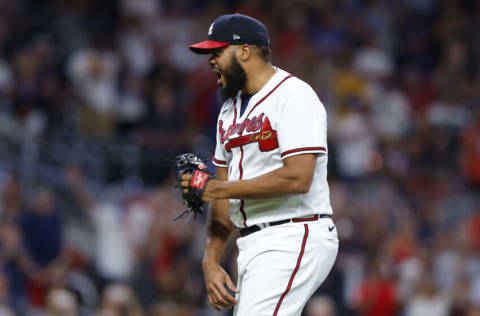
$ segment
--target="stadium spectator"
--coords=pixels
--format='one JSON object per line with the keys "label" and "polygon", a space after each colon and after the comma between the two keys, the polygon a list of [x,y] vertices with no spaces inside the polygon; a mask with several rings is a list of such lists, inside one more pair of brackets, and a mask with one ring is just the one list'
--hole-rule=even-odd
{"label": "stadium spectator", "polygon": [[[200,267],[204,234],[204,220],[171,222],[183,209],[172,186],[169,161],[179,152],[196,151],[209,158],[216,133],[213,127],[219,110],[216,80],[205,63],[205,58],[190,56],[186,45],[204,37],[213,16],[235,12],[253,15],[267,24],[273,49],[273,64],[305,79],[316,91],[328,111],[331,197],[341,246],[336,267],[316,296],[330,297],[337,315],[386,315],[445,314],[457,316],[478,316],[480,303],[479,215],[480,205],[480,66],[480,3],[474,0],[340,1],[201,0],[43,1],[16,0],[0,2],[0,300],[0,313],[22,316],[48,313],[50,293],[74,294],[78,316],[118,310],[116,298],[136,295],[131,313],[160,315],[216,315],[206,307]],[[119,291],[111,293],[109,284],[122,281]],[[313,300],[304,313],[313,313],[318,301]],[[230,267],[231,255],[225,257],[225,266]],[[66,171],[64,165],[82,166]],[[330,304],[321,300],[325,312]]]}
{"label": "stadium spectator", "polygon": [[79,315],[76,300],[73,294],[65,290],[59,289],[53,289],[48,292],[47,297],[47,301],[46,314],[50,316],[75,316]]}

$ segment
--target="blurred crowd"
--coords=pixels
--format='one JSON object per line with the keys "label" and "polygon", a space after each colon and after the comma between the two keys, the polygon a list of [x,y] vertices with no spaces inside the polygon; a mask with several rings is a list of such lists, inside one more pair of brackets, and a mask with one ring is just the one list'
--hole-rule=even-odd
{"label": "blurred crowd", "polygon": [[[206,220],[171,222],[184,209],[173,186],[170,164],[176,154],[192,150],[210,159],[215,145],[215,129],[218,110],[216,79],[206,64],[207,58],[190,53],[186,46],[205,39],[209,25],[220,14],[239,12],[261,19],[269,29],[274,64],[303,79],[314,88],[327,109],[329,126],[329,179],[334,215],[340,238],[340,251],[333,272],[308,303],[303,316],[359,315],[364,316],[480,315],[480,68],[480,0],[223,0],[117,0],[6,0],[0,1],[0,315],[195,316],[230,315],[230,311],[219,313],[209,307],[205,295],[201,266]],[[235,277],[235,248],[233,239],[224,259],[225,267]]]}

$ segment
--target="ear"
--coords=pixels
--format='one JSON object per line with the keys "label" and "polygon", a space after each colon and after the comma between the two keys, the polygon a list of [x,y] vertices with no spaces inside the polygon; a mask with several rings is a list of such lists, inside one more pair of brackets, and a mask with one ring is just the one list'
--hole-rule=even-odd
{"label": "ear", "polygon": [[251,46],[247,44],[242,44],[237,52],[238,52],[237,59],[243,62],[246,62],[252,57],[253,51]]}

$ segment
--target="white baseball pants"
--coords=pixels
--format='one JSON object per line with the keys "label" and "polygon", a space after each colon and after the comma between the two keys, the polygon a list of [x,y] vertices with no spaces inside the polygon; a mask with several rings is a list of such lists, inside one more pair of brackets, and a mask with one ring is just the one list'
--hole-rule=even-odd
{"label": "white baseball pants", "polygon": [[310,297],[326,278],[336,259],[339,244],[336,229],[333,222],[330,218],[324,218],[317,221],[298,223],[290,223],[266,228],[236,240],[239,251],[238,262],[238,282],[237,287],[240,291],[236,296],[238,303],[234,308],[234,316],[300,316],[305,305]]}

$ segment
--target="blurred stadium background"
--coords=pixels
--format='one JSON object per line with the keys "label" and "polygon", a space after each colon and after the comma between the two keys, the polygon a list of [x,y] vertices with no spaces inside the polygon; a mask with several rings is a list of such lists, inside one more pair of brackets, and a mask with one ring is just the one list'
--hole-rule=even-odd
{"label": "blurred stadium background", "polygon": [[[231,315],[213,311],[206,300],[201,271],[205,219],[192,223],[170,221],[183,209],[175,192],[169,168],[175,154],[192,150],[211,158],[219,104],[216,100],[216,78],[207,67],[206,58],[189,53],[187,45],[204,39],[210,23],[220,14],[239,12],[257,17],[267,25],[271,38],[274,64],[307,81],[317,91],[329,114],[329,177],[332,202],[341,242],[340,251],[334,270],[306,307],[305,316],[359,315],[370,316],[471,316],[480,315],[480,0],[273,0],[217,1],[209,0],[1,0],[0,13],[0,315],[119,315],[190,316]],[[226,269],[235,276],[233,243],[225,258]]]}

